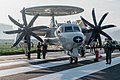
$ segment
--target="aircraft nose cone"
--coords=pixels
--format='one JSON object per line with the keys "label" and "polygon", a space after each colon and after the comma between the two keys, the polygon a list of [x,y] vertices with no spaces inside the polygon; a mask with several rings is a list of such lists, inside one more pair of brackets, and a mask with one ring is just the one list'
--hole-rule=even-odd
{"label": "aircraft nose cone", "polygon": [[83,38],[79,36],[77,36],[73,38],[73,40],[75,43],[79,43],[83,41]]}

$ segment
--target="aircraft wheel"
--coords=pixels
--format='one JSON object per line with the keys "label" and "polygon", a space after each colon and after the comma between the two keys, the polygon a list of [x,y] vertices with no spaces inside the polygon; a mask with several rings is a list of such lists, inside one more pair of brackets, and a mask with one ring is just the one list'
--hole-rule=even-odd
{"label": "aircraft wheel", "polygon": [[78,57],[75,57],[75,63],[78,63]]}
{"label": "aircraft wheel", "polygon": [[71,57],[69,58],[70,64],[73,62],[73,58]]}

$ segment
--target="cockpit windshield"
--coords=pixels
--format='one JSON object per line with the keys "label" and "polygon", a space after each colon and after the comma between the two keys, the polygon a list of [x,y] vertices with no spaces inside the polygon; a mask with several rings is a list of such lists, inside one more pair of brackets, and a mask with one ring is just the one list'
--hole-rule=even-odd
{"label": "cockpit windshield", "polygon": [[77,25],[62,25],[64,26],[60,26],[58,29],[59,32],[80,32],[81,30],[79,26]]}
{"label": "cockpit windshield", "polygon": [[65,28],[65,32],[73,32],[72,26],[68,26],[66,27]]}

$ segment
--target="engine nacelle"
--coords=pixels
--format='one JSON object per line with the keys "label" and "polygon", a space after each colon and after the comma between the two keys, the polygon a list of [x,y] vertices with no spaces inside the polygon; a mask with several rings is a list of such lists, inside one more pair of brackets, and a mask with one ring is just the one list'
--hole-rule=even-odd
{"label": "engine nacelle", "polygon": [[58,45],[58,39],[54,38],[45,38],[44,41],[46,44],[51,45]]}

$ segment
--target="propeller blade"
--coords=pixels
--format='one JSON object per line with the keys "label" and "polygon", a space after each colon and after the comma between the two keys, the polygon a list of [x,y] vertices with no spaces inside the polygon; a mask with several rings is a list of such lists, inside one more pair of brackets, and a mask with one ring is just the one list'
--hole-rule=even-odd
{"label": "propeller blade", "polygon": [[102,26],[102,29],[113,28],[111,27],[116,27],[116,25],[104,25],[106,26]]}
{"label": "propeller blade", "polygon": [[25,34],[24,33],[23,31],[21,34],[13,45],[12,47],[15,47],[23,38]]}
{"label": "propeller blade", "polygon": [[82,21],[83,21],[90,26],[90,27],[95,28],[95,26],[86,20],[81,16],[80,16]]}
{"label": "propeller blade", "polygon": [[101,47],[102,46],[102,42],[101,39],[100,34],[98,34],[98,38],[99,46]]}
{"label": "propeller blade", "polygon": [[112,40],[112,38],[106,33],[102,31],[99,33],[106,37],[110,40]]}
{"label": "propeller blade", "polygon": [[93,23],[94,21],[95,26],[97,26],[97,23],[95,14],[94,7],[92,11]]}
{"label": "propeller blade", "polygon": [[38,14],[34,16],[30,22],[28,26],[29,27],[31,27],[39,15],[40,14]]}
{"label": "propeller blade", "polygon": [[43,42],[42,38],[41,38],[37,35],[31,31],[30,34],[37,39],[42,42]]}
{"label": "propeller blade", "polygon": [[100,20],[99,24],[98,24],[100,27],[103,22],[105,18],[108,14],[108,12],[104,14]]}
{"label": "propeller blade", "polygon": [[23,32],[19,33],[18,33],[16,37],[16,41],[17,41],[19,37],[22,33]]}
{"label": "propeller blade", "polygon": [[21,28],[23,28],[23,25],[19,23],[9,15],[8,16],[9,18],[13,23]]}
{"label": "propeller blade", "polygon": [[91,42],[91,40],[92,42],[96,34],[93,32],[87,44],[88,46]]}
{"label": "propeller blade", "polygon": [[22,30],[18,29],[20,30],[16,30],[8,31],[3,31],[3,33],[10,34],[20,33]]}
{"label": "propeller blade", "polygon": [[25,8],[23,8],[22,13],[22,18],[25,26],[27,26],[27,22],[25,12]]}

